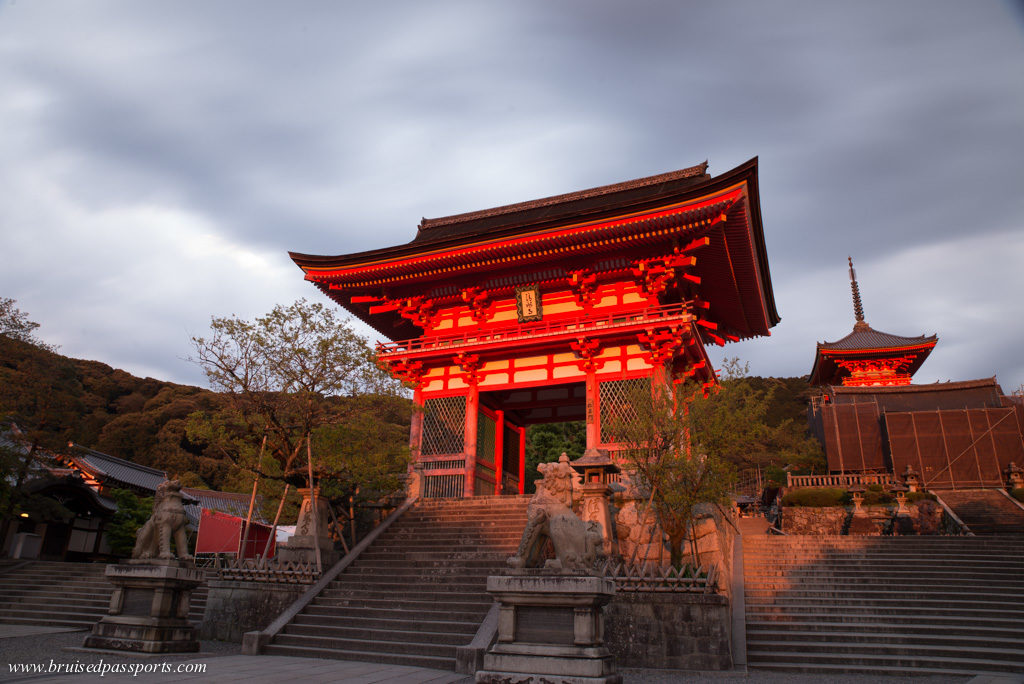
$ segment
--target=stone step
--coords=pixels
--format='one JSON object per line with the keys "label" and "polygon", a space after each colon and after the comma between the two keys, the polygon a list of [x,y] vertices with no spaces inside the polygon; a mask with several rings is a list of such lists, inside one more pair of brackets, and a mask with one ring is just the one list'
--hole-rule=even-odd
{"label": "stone step", "polygon": [[939,661],[950,660],[963,665],[983,664],[985,670],[1011,671],[1014,667],[1024,669],[1024,650],[983,647],[972,648],[970,652],[944,646],[914,645],[900,645],[889,647],[883,645],[823,642],[803,642],[795,643],[775,640],[748,643],[748,656],[753,653],[759,663],[792,659],[791,653],[799,653],[801,657],[832,664],[851,663],[855,657],[860,662],[871,664],[881,664],[885,661],[895,660],[900,661],[899,666],[907,668],[911,659],[919,666],[934,666]]}
{"label": "stone step", "polygon": [[[929,591],[908,587],[886,590],[874,588],[856,588],[846,585],[809,586],[803,583],[782,593],[772,588],[745,587],[746,600],[755,600],[781,598],[790,598],[813,599],[818,598],[851,599],[890,604],[894,601],[943,601],[948,604],[981,603],[1004,603],[1007,599],[1006,592],[978,591],[962,591],[950,587],[948,591],[943,591],[942,587],[933,588]],[[1016,601],[1010,603],[1024,607],[1024,594]]]}
{"label": "stone step", "polygon": [[5,607],[0,609],[0,622],[9,622],[13,619],[29,624],[66,625],[71,625],[75,626],[86,625],[91,627],[106,611],[96,611],[68,610],[57,612],[50,610],[40,611],[36,610]]}
{"label": "stone step", "polygon": [[[408,600],[449,601],[454,596],[449,589],[424,587],[408,588],[404,591],[396,591],[392,589],[369,589],[361,585],[351,585],[344,587],[328,587],[318,596],[324,598],[343,598],[391,599],[394,603]],[[473,603],[488,603],[492,601],[491,597],[482,591],[478,598],[474,595]],[[465,599],[469,601],[468,595]]]}
{"label": "stone step", "polygon": [[416,620],[421,623],[432,621],[446,621],[479,622],[487,611],[486,605],[478,610],[427,610],[407,608],[403,603],[401,607],[383,608],[367,608],[356,606],[347,606],[343,608],[310,604],[303,612],[310,615],[335,616],[340,618],[359,617],[378,619],[390,619],[406,621]]}
{"label": "stone step", "polygon": [[279,655],[323,659],[350,660],[388,664],[406,665],[416,667],[424,667],[442,670],[455,670],[455,659],[436,656],[397,654],[368,649],[374,644],[368,642],[366,650],[350,651],[327,648],[301,647],[271,643],[265,647],[265,653],[269,655]]}
{"label": "stone step", "polygon": [[870,572],[849,568],[824,568],[812,566],[782,569],[761,566],[753,569],[748,563],[743,576],[749,578],[774,578],[782,577],[803,579],[820,577],[846,581],[877,578],[905,581],[918,581],[942,579],[948,578],[953,581],[960,579],[986,578],[990,577],[1003,580],[1012,579],[1020,577],[1020,569],[1010,568],[1002,570],[984,569],[962,570],[937,568],[892,568],[884,572]]}
{"label": "stone step", "polygon": [[1013,672],[1013,670],[987,669],[980,669],[976,663],[966,663],[953,659],[943,659],[936,663],[901,665],[899,660],[883,660],[882,664],[874,665],[861,661],[833,663],[826,663],[813,660],[813,655],[802,659],[802,654],[789,654],[796,657],[788,661],[763,662],[753,666],[748,666],[751,673],[768,672],[785,672],[820,675],[823,679],[829,675],[844,674],[856,674],[877,677],[876,681],[886,681],[894,677],[924,677],[931,676],[948,678],[957,675],[967,677],[1005,671]]}
{"label": "stone step", "polygon": [[[455,554],[448,554],[443,558],[430,560],[418,558],[417,567],[444,567],[450,565],[469,568],[481,568],[487,570],[504,567],[508,556],[501,554],[494,554],[492,558],[478,559],[464,552],[459,552]],[[387,570],[408,565],[404,561],[360,558],[351,566],[351,570],[360,569],[371,569],[376,571]]]}
{"label": "stone step", "polygon": [[360,650],[365,651],[369,650],[393,654],[408,655],[424,655],[454,659],[457,645],[452,644],[411,641],[384,641],[340,638],[327,636],[317,636],[284,634],[275,639],[275,644],[323,649],[355,651]]}
{"label": "stone step", "polygon": [[54,597],[42,595],[32,595],[12,602],[8,605],[23,609],[30,606],[36,607],[40,609],[53,610],[55,606],[73,608],[108,610],[110,603],[110,597],[81,598]]}
{"label": "stone step", "polygon": [[[763,618],[776,615],[789,616],[800,616],[805,619],[815,616],[824,615],[835,617],[841,614],[844,620],[860,615],[868,616],[875,620],[884,617],[887,621],[890,616],[905,616],[910,614],[906,606],[889,604],[883,605],[865,605],[861,602],[853,602],[847,605],[837,606],[834,602],[826,600],[814,601],[801,601],[793,600],[774,603],[758,603],[746,602],[746,612],[747,616],[758,615]],[[1024,609],[1007,609],[1000,606],[979,608],[968,606],[922,606],[914,606],[913,615],[921,619],[932,619],[936,617],[980,618],[991,619],[999,618],[1024,620]]]}
{"label": "stone step", "polygon": [[1001,637],[990,633],[983,636],[975,634],[925,633],[915,631],[909,632],[871,633],[855,630],[829,631],[815,629],[802,631],[791,630],[774,633],[755,630],[748,634],[748,642],[760,646],[767,644],[818,644],[829,647],[835,652],[842,652],[846,646],[857,647],[874,644],[884,649],[897,651],[909,648],[925,647],[932,648],[942,647],[946,649],[955,648],[973,653],[983,649],[1014,652],[1024,657],[1024,646],[1016,636]]}
{"label": "stone step", "polygon": [[378,588],[408,588],[411,584],[424,585],[435,588],[444,587],[462,587],[483,588],[487,583],[487,573],[471,574],[461,573],[425,575],[418,573],[408,574],[404,573],[372,574],[365,575],[357,574],[346,574],[334,581],[333,585],[338,588],[355,584]]}
{"label": "stone step", "polygon": [[[493,601],[487,600],[461,600],[456,596],[449,594],[447,598],[427,599],[402,599],[401,604],[404,609],[431,611],[444,610],[474,612],[488,609]],[[394,598],[373,598],[361,596],[347,597],[330,597],[318,596],[310,605],[339,608],[391,609],[399,602]]]}
{"label": "stone step", "polygon": [[863,632],[873,635],[898,634],[926,634],[946,635],[963,632],[976,636],[991,636],[997,638],[1024,639],[1024,623],[1018,620],[962,619],[951,617],[933,617],[924,623],[916,615],[895,619],[891,617],[883,621],[872,620],[866,615],[862,621],[852,621],[843,616],[844,620],[840,622],[832,622],[821,620],[801,620],[794,618],[786,620],[774,620],[746,619],[746,634],[765,633],[782,638],[783,634],[794,632],[821,634],[836,632]]}
{"label": "stone step", "polygon": [[[347,627],[371,629],[382,629],[400,631],[417,631],[425,625],[422,620],[411,618],[389,618],[371,617],[358,615],[346,616],[343,623],[340,623],[336,615],[319,615],[300,613],[289,625],[306,627],[325,628],[337,627],[341,624]],[[458,620],[449,619],[429,621],[430,632],[447,632],[468,635],[474,635],[479,625],[479,620]]]}
{"label": "stone step", "polygon": [[415,641],[419,643],[442,644],[456,646],[467,644],[467,635],[465,631],[460,632],[444,631],[412,631],[397,629],[377,629],[343,626],[330,626],[289,624],[284,630],[286,634],[301,636],[312,636],[365,641]]}
{"label": "stone step", "polygon": [[98,621],[98,617],[90,615],[77,616],[72,614],[65,614],[58,617],[52,614],[42,615],[33,613],[28,615],[8,615],[6,610],[0,609],[0,624],[69,627],[89,629]]}

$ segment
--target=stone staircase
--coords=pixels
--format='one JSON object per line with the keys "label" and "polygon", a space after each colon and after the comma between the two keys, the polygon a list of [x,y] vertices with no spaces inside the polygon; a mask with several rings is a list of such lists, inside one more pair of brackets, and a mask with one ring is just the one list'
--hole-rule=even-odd
{"label": "stone staircase", "polygon": [[763,535],[743,537],[748,665],[752,668],[817,673],[859,673],[880,676],[939,674],[1021,673],[1024,669],[1024,537],[824,537]]}
{"label": "stone staircase", "polygon": [[[23,565],[19,562],[6,565],[0,577],[0,623],[72,627],[89,629],[108,612],[113,587],[104,577],[106,564],[41,561],[31,561]],[[201,622],[206,601],[207,585],[203,584],[193,592],[189,617],[193,623]]]}
{"label": "stone staircase", "polygon": [[999,490],[988,489],[986,490],[952,490],[936,492],[937,496],[952,509],[975,535],[1005,534],[1024,534],[1024,510]]}
{"label": "stone staircase", "polygon": [[460,499],[428,499],[417,502],[277,635],[264,651],[269,654],[356,660],[454,670],[456,647],[469,644],[493,601],[485,590],[487,576],[504,570],[507,557],[515,551],[525,525],[528,496]]}

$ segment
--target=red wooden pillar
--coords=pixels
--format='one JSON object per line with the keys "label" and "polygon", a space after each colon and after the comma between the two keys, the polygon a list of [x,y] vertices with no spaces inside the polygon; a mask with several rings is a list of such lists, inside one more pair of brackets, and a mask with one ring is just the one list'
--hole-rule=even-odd
{"label": "red wooden pillar", "polygon": [[411,419],[410,438],[409,444],[411,457],[409,468],[410,474],[414,463],[418,462],[422,446],[422,435],[424,414],[423,413],[424,402],[421,389],[417,387],[414,391],[414,408]]}
{"label": "red wooden pillar", "polygon": [[475,484],[477,453],[477,443],[479,400],[479,391],[475,385],[470,388],[466,403],[466,417],[464,439],[465,467],[464,489],[463,497],[471,497],[475,495]]}
{"label": "red wooden pillar", "polygon": [[518,427],[519,439],[519,494],[521,495],[525,493],[525,457],[526,427]]}
{"label": "red wooden pillar", "polygon": [[597,448],[600,441],[600,428],[598,415],[599,407],[599,398],[598,383],[596,379],[596,373],[592,370],[588,370],[586,378],[585,396],[586,404],[586,448],[589,449]]}
{"label": "red wooden pillar", "polygon": [[505,422],[504,411],[498,410],[496,413],[497,419],[496,424],[495,447],[494,461],[495,467],[495,495],[503,495],[503,489],[504,432],[505,426]]}

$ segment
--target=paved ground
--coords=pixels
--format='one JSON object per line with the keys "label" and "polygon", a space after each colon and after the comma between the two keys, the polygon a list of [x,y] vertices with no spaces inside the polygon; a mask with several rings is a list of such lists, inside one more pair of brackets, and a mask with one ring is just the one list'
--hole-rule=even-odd
{"label": "paved ground", "polygon": [[[79,649],[86,632],[58,628],[0,625],[0,681],[48,684],[92,681],[107,682],[166,683],[190,681],[239,682],[250,684],[274,684],[291,680],[305,684],[340,682],[351,684],[426,684],[470,684],[471,678],[449,672],[430,669],[336,660],[320,660],[275,656],[240,656],[238,645],[219,642],[202,642],[200,653],[149,656]],[[787,673],[694,673],[658,670],[623,670],[624,680],[629,684],[666,684],[707,682],[711,684],[745,683],[788,684],[873,684],[879,681],[908,684],[1024,684],[1024,677],[932,677],[879,679],[873,676],[845,675],[823,676]],[[12,665],[38,664],[43,669],[39,673],[12,672]],[[55,674],[46,671],[57,666],[73,672]],[[108,667],[102,678],[96,668]]]}

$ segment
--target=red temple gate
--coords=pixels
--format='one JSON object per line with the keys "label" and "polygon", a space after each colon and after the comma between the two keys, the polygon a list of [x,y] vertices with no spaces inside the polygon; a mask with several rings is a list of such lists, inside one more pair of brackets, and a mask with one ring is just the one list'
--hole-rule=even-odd
{"label": "red temple gate", "polygon": [[601,423],[637,382],[695,380],[709,385],[717,381],[704,347],[766,334],[779,320],[774,305],[760,219],[756,159],[720,176],[708,177],[705,164],[662,175],[499,208],[423,221],[416,238],[406,245],[337,257],[290,255],[319,289],[393,341],[378,344],[379,359],[394,375],[414,385],[416,403],[424,409],[414,415],[410,444],[425,477],[425,496],[469,496],[523,491],[525,428],[532,423],[586,420],[587,448],[617,449]]}

